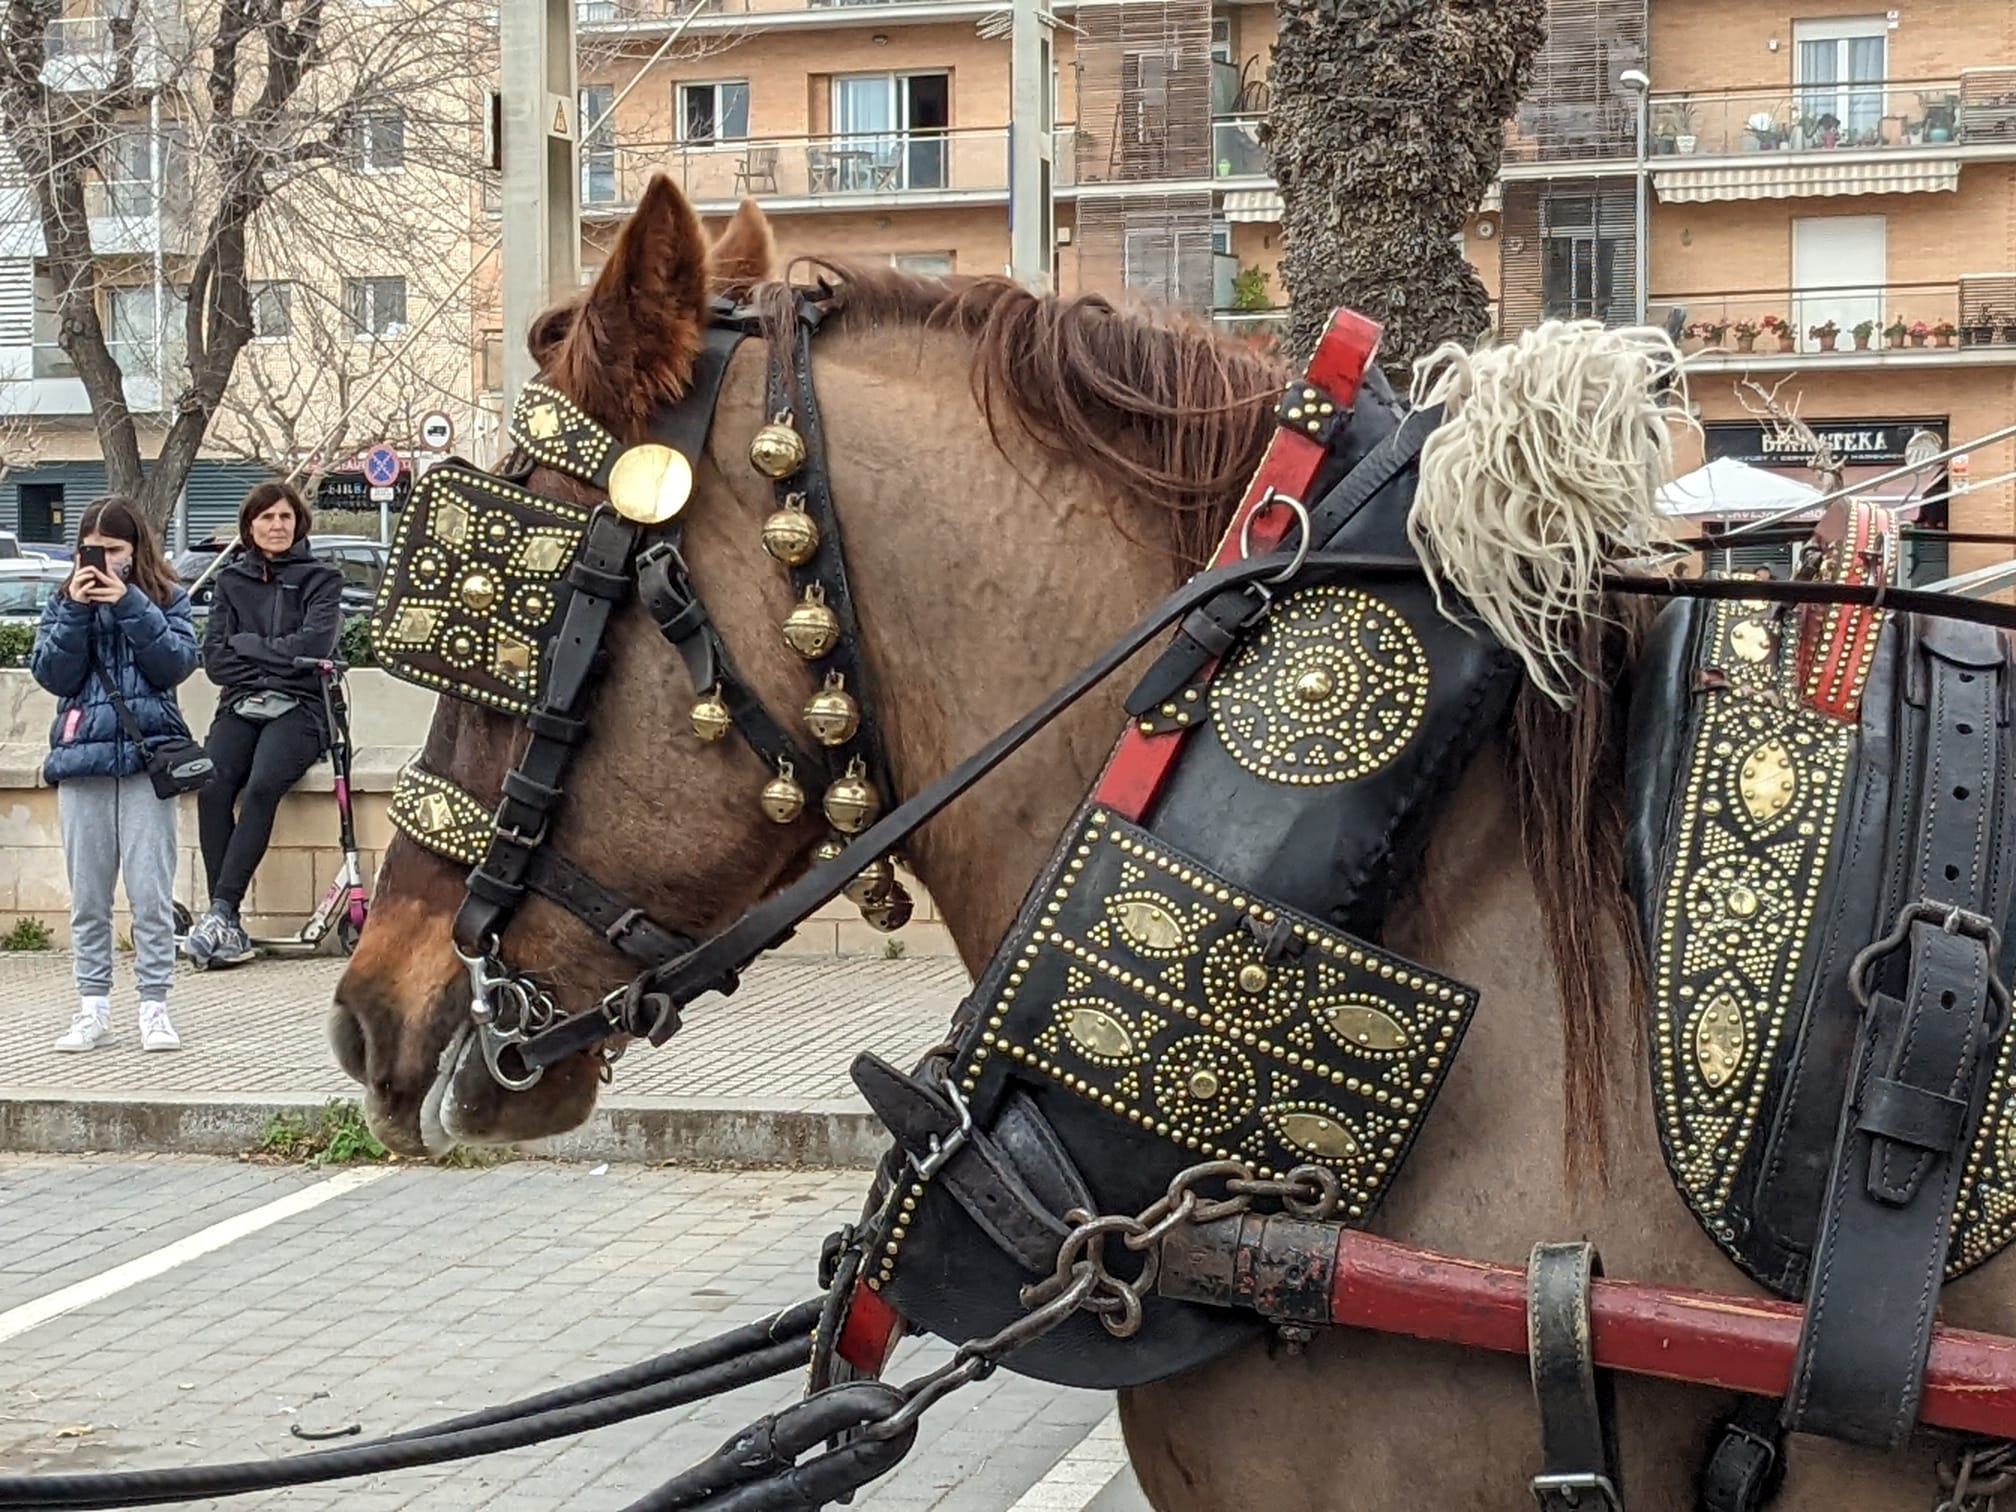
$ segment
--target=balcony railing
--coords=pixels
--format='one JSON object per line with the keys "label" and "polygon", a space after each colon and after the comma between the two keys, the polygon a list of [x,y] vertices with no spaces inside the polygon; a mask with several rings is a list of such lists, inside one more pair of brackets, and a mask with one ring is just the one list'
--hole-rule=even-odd
{"label": "balcony railing", "polygon": [[620,213],[634,205],[654,173],[670,176],[688,197],[702,202],[729,202],[744,194],[765,197],[846,200],[924,196],[948,192],[1006,192],[1008,187],[1007,134],[1005,127],[935,132],[900,132],[630,145],[582,151],[583,214]]}
{"label": "balcony railing", "polygon": [[[576,0],[577,23],[580,27],[647,31],[680,23],[692,6],[691,0]],[[967,0],[705,0],[694,20],[699,25],[711,17],[760,17],[857,7],[871,9],[895,3],[926,7],[936,4],[961,4]]]}
{"label": "balcony railing", "polygon": [[1289,312],[1284,307],[1257,310],[1221,309],[1213,312],[1213,322],[1221,334],[1248,341],[1256,345],[1269,346],[1286,336],[1289,325]]}
{"label": "balcony railing", "polygon": [[1760,90],[1655,95],[1648,108],[1648,151],[1653,157],[1738,155],[1767,152],[1800,153],[1933,147],[1998,141],[2016,144],[2016,70],[1991,70],[1983,74],[2010,73],[2010,82],[1998,93],[1986,78],[1808,84]]}
{"label": "balcony railing", "polygon": [[[1733,357],[1808,354],[1823,363],[1831,352],[1994,348],[2016,360],[2016,297],[1990,304],[1982,289],[2005,284],[2016,296],[2016,279],[1963,279],[1953,282],[1839,286],[1821,288],[1658,295],[1648,303],[1648,317],[1658,323],[1675,305],[1685,309],[1688,323],[1687,349],[1721,348]],[[1831,337],[1814,333],[1831,322],[1835,329]]]}
{"label": "balcony railing", "polygon": [[1266,177],[1271,171],[1267,150],[1261,141],[1265,118],[1261,114],[1214,119],[1212,127],[1215,177]]}

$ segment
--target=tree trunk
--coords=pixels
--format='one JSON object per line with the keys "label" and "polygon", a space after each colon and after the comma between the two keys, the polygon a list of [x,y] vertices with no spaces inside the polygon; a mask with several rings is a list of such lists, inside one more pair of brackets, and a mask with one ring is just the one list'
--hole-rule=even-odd
{"label": "tree trunk", "polygon": [[1277,0],[1279,34],[1271,77],[1272,104],[1267,140],[1284,203],[1284,281],[1291,295],[1290,353],[1306,360],[1332,308],[1349,305],[1385,325],[1380,361],[1403,391],[1413,361],[1447,339],[1469,344],[1488,333],[1488,298],[1458,242],[1464,222],[1498,175],[1504,127],[1528,83],[1532,61],[1545,40],[1546,0]]}

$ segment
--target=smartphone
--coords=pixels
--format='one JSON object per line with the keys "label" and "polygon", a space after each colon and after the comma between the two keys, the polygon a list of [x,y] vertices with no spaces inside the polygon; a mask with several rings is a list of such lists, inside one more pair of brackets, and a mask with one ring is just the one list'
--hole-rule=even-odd
{"label": "smartphone", "polygon": [[81,544],[77,550],[77,560],[80,566],[90,567],[99,573],[109,577],[110,573],[107,564],[106,547]]}

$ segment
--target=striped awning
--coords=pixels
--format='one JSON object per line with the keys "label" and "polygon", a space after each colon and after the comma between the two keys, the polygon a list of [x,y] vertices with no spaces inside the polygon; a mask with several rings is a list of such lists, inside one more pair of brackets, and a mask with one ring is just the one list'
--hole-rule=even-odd
{"label": "striped awning", "polygon": [[[1280,223],[1283,213],[1283,200],[1278,190],[1228,190],[1222,196],[1222,213],[1227,222],[1255,222]],[[1476,214],[1495,213],[1501,209],[1503,197],[1495,180],[1487,189]]]}
{"label": "striped awning", "polygon": [[1951,161],[1786,162],[1776,155],[1761,155],[1758,161],[1715,167],[1664,167],[1653,170],[1653,185],[1661,201],[1675,203],[1957,191],[1961,164]]}
{"label": "striped awning", "polygon": [[1283,213],[1283,200],[1277,189],[1258,190],[1230,190],[1223,195],[1223,216],[1229,222],[1252,222],[1279,223]]}

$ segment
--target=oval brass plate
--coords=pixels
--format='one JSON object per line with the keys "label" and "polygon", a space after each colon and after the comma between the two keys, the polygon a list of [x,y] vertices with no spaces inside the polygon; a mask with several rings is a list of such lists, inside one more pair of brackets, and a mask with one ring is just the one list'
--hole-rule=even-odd
{"label": "oval brass plate", "polygon": [[693,485],[692,463],[678,451],[660,444],[648,443],[631,446],[620,455],[610,471],[609,500],[617,512],[630,521],[645,525],[660,524],[675,517],[689,500]]}

